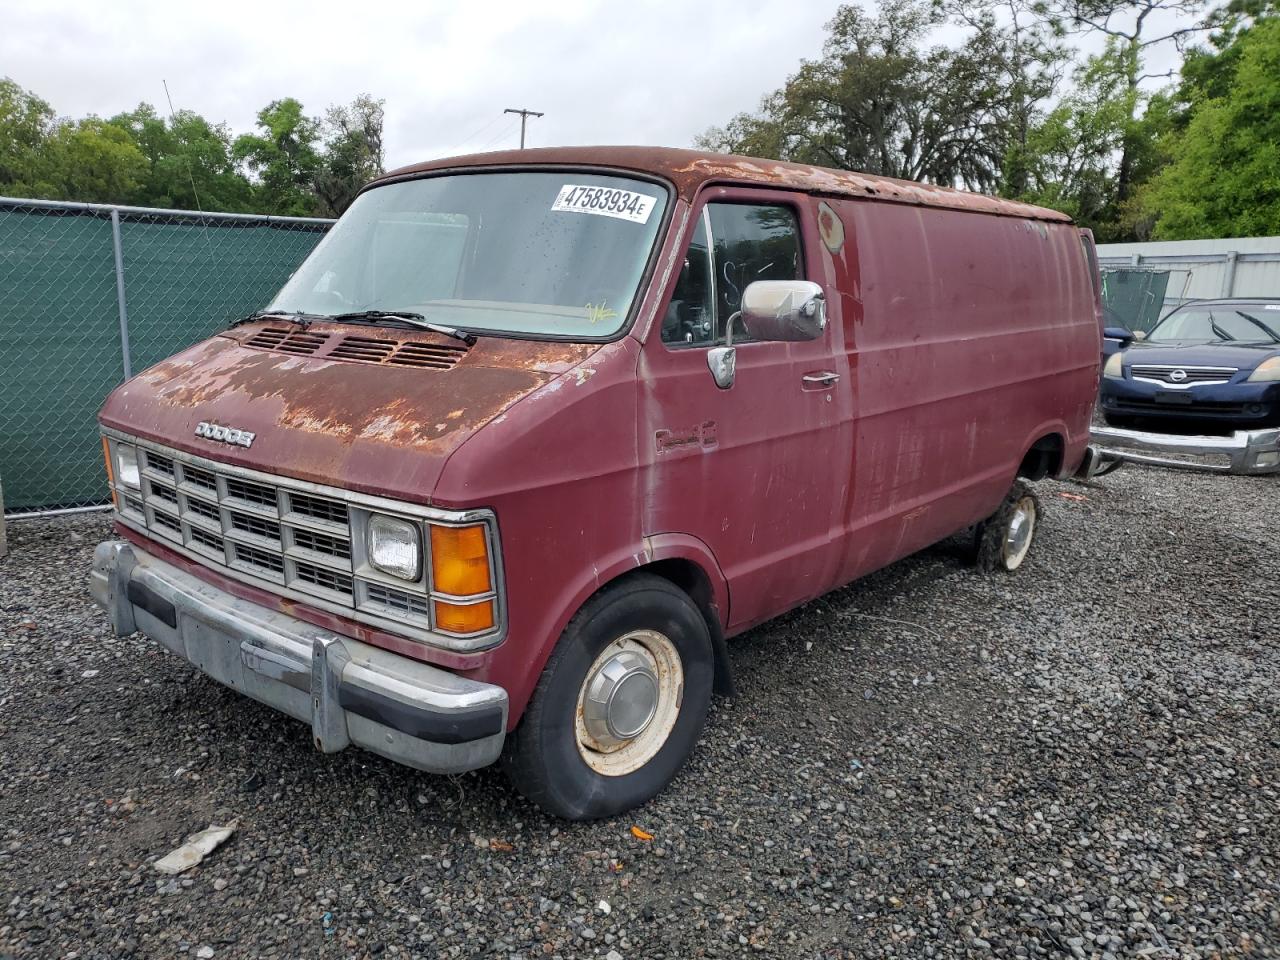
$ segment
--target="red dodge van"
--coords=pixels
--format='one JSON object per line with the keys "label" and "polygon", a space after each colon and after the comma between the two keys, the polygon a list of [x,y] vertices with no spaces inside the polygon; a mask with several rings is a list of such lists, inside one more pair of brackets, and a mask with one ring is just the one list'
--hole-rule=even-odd
{"label": "red dodge van", "polygon": [[111,393],[100,415],[119,537],[97,548],[90,586],[120,632],[139,630],[221,682],[309,724],[322,752],[355,745],[428,772],[458,772],[502,760],[516,787],[547,811],[573,820],[612,815],[650,799],[676,774],[700,735],[713,691],[730,689],[725,639],[957,532],[973,529],[975,553],[986,566],[1014,570],[1026,555],[1040,512],[1023,478],[1070,475],[1085,459],[1100,356],[1099,301],[1087,238],[1061,213],[937,187],[771,161],[654,148],[561,148],[471,156],[402,168],[370,184],[264,311],[138,375]]}

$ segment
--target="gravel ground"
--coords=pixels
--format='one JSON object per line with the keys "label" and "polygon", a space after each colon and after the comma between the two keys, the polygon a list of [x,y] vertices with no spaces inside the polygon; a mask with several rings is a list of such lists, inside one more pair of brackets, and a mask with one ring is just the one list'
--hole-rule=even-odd
{"label": "gravel ground", "polygon": [[[934,548],[741,637],[731,648],[741,696],[716,704],[700,749],[669,791],[631,816],[580,826],[551,821],[511,792],[495,769],[450,779],[423,776],[354,750],[329,758],[312,751],[307,729],[221,687],[138,636],[115,639],[83,588],[92,547],[109,532],[103,516],[11,524],[11,555],[0,567],[0,953],[19,957],[620,957],[1104,956],[1199,957],[1280,955],[1280,566],[1276,548],[1280,480],[1164,474],[1127,468],[1091,486],[1038,484],[1048,517],[1027,564],[1016,576],[981,576],[960,565],[954,545]],[[236,834],[201,865],[174,880],[151,866],[191,832],[236,818]]]}

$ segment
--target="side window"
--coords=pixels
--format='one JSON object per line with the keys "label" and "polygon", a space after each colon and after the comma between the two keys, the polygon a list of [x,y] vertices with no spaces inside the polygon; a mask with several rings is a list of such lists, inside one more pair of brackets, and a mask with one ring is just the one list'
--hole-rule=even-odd
{"label": "side window", "polygon": [[[759,280],[793,280],[803,278],[799,229],[794,211],[787,206],[714,203],[708,205],[716,273],[716,307],[715,328],[717,340],[723,339],[725,326],[731,316],[740,309],[743,292],[750,283]],[[745,339],[745,328],[735,327],[734,340]]]}
{"label": "side window", "polygon": [[712,302],[712,267],[706,228],[706,218],[702,217],[690,242],[677,284],[663,321],[662,342],[675,345],[696,344],[710,344],[713,340],[714,309]]}
{"label": "side window", "polygon": [[[799,226],[794,211],[787,206],[722,203],[707,204],[690,242],[683,267],[662,326],[662,341],[673,346],[696,345],[708,346],[724,340],[725,324],[740,308],[744,289],[755,280],[803,279]],[[735,326],[734,339],[739,342],[747,339],[744,327]]]}

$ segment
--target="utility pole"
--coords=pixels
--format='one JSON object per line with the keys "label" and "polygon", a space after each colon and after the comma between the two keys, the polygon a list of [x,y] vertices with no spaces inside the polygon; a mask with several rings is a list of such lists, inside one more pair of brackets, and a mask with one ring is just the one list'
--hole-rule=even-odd
{"label": "utility pole", "polygon": [[519,109],[509,108],[504,110],[504,114],[517,114],[521,116],[520,150],[525,148],[525,136],[527,119],[531,116],[540,118],[545,114],[525,109]]}

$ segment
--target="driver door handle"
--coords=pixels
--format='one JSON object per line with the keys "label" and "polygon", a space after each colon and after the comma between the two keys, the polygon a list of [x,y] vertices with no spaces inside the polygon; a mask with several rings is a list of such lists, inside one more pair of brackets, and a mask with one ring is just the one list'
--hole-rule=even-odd
{"label": "driver door handle", "polygon": [[821,371],[807,374],[802,377],[802,383],[806,389],[815,389],[832,386],[840,379],[840,375],[832,371]]}

